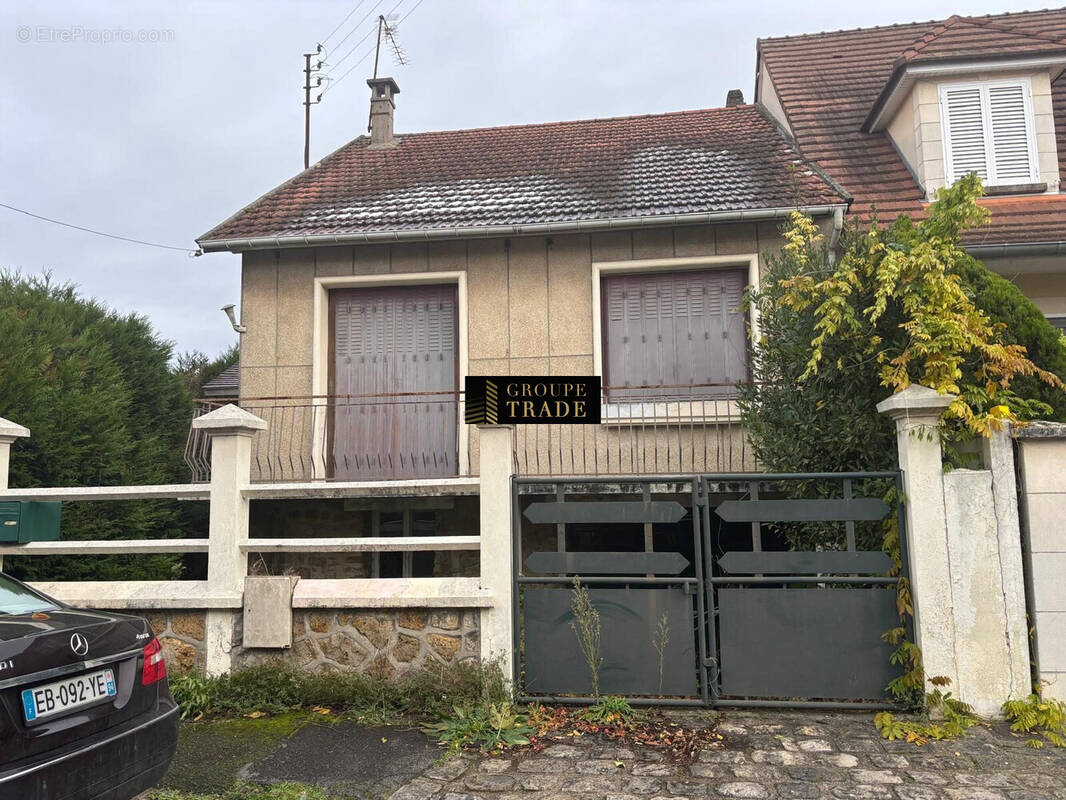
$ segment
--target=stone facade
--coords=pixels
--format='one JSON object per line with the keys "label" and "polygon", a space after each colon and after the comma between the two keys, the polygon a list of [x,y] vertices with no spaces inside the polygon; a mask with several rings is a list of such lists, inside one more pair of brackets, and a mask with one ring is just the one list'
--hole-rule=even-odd
{"label": "stone facade", "polygon": [[[437,664],[445,664],[479,657],[479,611],[467,609],[410,609],[340,610],[325,609],[312,611],[294,610],[293,615],[293,647],[286,649],[243,649],[237,644],[233,658],[234,668],[279,660],[313,671],[377,671],[391,676]],[[178,610],[144,612],[161,643],[169,671],[173,674],[203,670],[205,663],[205,612]],[[238,614],[236,642],[240,642]]]}

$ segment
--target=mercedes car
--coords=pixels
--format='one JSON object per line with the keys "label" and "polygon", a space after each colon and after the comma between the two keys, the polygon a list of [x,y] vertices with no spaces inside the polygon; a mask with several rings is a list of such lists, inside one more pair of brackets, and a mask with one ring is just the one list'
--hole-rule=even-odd
{"label": "mercedes car", "polygon": [[104,611],[75,609],[53,599],[0,572],[0,800],[129,800],[157,783],[165,773],[176,749],[179,710],[169,691],[161,646],[145,619]]}

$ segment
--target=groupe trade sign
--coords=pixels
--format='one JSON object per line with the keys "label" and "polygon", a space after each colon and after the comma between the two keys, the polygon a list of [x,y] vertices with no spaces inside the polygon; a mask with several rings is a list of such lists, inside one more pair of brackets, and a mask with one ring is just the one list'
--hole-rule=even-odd
{"label": "groupe trade sign", "polygon": [[601,407],[600,402],[601,380],[599,376],[467,376],[465,382],[465,421],[469,424],[540,424],[563,423],[596,424],[601,421]]}

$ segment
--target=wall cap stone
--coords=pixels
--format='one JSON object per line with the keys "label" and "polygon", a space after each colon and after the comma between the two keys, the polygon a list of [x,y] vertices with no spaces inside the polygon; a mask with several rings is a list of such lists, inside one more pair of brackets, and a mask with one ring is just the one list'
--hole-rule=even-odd
{"label": "wall cap stone", "polygon": [[913,384],[902,391],[892,395],[877,404],[876,409],[879,413],[886,414],[895,419],[903,419],[910,418],[935,420],[958,396],[951,394],[942,394],[931,388],[917,384]]}
{"label": "wall cap stone", "polygon": [[0,441],[6,441],[10,442],[17,438],[30,437],[30,430],[24,426],[18,424],[1,417],[0,418]]}
{"label": "wall cap stone", "polygon": [[191,421],[193,428],[203,430],[209,434],[239,433],[244,432],[252,433],[256,431],[268,429],[266,421],[232,404],[228,404]]}
{"label": "wall cap stone", "polygon": [[1066,423],[1037,420],[1022,426],[1015,426],[1012,431],[1014,437],[1020,439],[1066,439]]}

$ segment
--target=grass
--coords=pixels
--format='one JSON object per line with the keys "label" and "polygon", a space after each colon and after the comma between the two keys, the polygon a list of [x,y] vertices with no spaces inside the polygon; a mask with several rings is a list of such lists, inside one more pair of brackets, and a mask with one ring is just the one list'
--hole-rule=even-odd
{"label": "grass", "polygon": [[339,796],[329,794],[320,788],[288,782],[267,786],[263,786],[241,781],[222,793],[202,794],[169,789],[153,790],[147,794],[147,800],[333,800]]}
{"label": "grass", "polygon": [[507,702],[510,698],[498,665],[473,662],[433,666],[395,678],[365,673],[309,673],[279,662],[238,670],[223,676],[211,678],[192,673],[172,677],[170,684],[174,697],[183,708],[183,719],[192,720],[222,716],[242,716],[328,708],[370,724],[387,723],[405,715],[439,717],[449,715],[456,706],[476,706]]}

